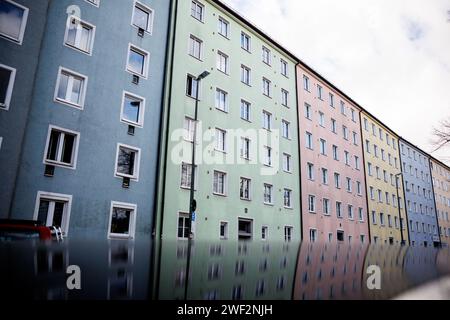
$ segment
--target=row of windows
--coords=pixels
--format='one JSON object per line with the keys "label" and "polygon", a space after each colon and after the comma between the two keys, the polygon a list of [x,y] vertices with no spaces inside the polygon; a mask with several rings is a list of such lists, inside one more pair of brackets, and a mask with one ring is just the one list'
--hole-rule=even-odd
{"label": "row of windows", "polygon": [[[329,185],[329,172],[327,168],[322,167],[320,170],[321,177],[320,181],[322,185]],[[315,173],[314,164],[310,163],[307,163],[307,176],[308,180],[315,181]],[[341,189],[341,174],[336,172],[333,174],[334,180],[334,185],[336,189]],[[345,188],[347,192],[351,193],[353,190],[353,183],[351,177],[345,177]],[[356,191],[357,195],[362,195],[362,185],[360,181],[356,181]]]}
{"label": "row of windows", "polygon": [[[213,174],[213,181],[212,186],[213,194],[221,196],[228,196],[228,177],[226,172],[215,170]],[[252,201],[252,181],[250,178],[240,177],[239,192],[241,200]],[[181,166],[181,178],[180,187],[187,189],[191,188],[192,168],[192,164],[183,163]],[[275,202],[274,197],[274,185],[265,182],[262,189],[263,193],[263,203],[269,205],[274,205]],[[292,200],[293,194],[292,189],[284,188],[283,195],[283,204],[285,208],[293,208]],[[194,182],[198,181],[197,176],[198,178],[197,165],[194,170],[195,179]]]}
{"label": "row of windows", "polygon": [[[309,236],[310,242],[318,242],[319,240],[319,235],[318,230],[314,228],[310,228],[309,231]],[[337,230],[336,233],[336,241],[341,242],[345,241],[345,232],[342,230]],[[326,241],[331,242],[333,241],[334,237],[333,232],[328,232]],[[362,234],[359,236],[359,240],[361,243],[365,243],[366,239],[366,235]],[[354,236],[350,235],[346,238],[348,239],[348,243],[352,243],[353,241],[353,237]]]}
{"label": "row of windows", "polygon": [[450,171],[448,169],[444,168],[441,166],[437,164],[432,162],[431,165],[431,169],[436,172],[440,175],[448,180],[450,180]]}
{"label": "row of windows", "polygon": [[[72,196],[63,194],[52,193],[39,191],[37,195],[34,219],[42,223],[47,226],[51,226],[60,227],[66,237],[69,229],[70,215],[72,204]],[[128,238],[132,239],[135,237],[135,233],[137,206],[134,204],[112,201],[109,215],[108,230],[108,238],[119,238],[124,239]]]}
{"label": "row of windows", "polygon": [[421,204],[417,204],[417,202],[410,203],[412,202],[409,199],[407,202],[408,211],[411,212],[429,215],[431,216],[434,215],[434,208],[430,206],[430,207],[426,205],[425,206]]}
{"label": "row of windows", "polygon": [[[433,178],[433,184],[436,189],[440,189],[448,193],[449,189],[447,181],[443,181],[436,178]],[[450,180],[450,179],[448,180],[449,182]]]}
{"label": "row of windows", "polygon": [[420,185],[416,185],[405,180],[405,188],[407,192],[412,192],[410,193],[415,194],[422,197],[427,200],[432,200],[432,194],[431,189],[421,188]]}
{"label": "row of windows", "polygon": [[[382,160],[382,161],[386,162],[386,160],[388,161],[389,165],[394,166],[397,170],[398,168],[398,162],[397,157],[392,157],[391,153],[387,153],[387,160],[386,158],[386,153],[384,149],[383,148],[379,148],[376,144],[373,144],[373,153],[376,158],[380,158],[380,155]],[[366,139],[365,144],[365,148],[367,153],[371,154],[371,148],[370,141]]]}
{"label": "row of windows", "polygon": [[[371,216],[372,224],[375,225],[379,224],[382,227],[386,227],[391,228],[400,229],[400,225],[399,222],[401,223],[403,231],[407,228],[404,224],[403,218],[399,219],[397,215],[391,216],[393,215],[389,214],[385,215],[382,211],[378,214],[377,215],[376,211],[371,211]],[[386,217],[387,215],[387,226],[386,223],[385,217]]]}
{"label": "row of windows", "polygon": [[448,198],[439,194],[435,194],[435,198],[437,202],[437,203],[441,203],[442,205],[450,207],[450,198]]}
{"label": "row of windows", "polygon": [[[392,195],[392,205],[393,207],[397,207],[399,201],[400,205],[400,208],[404,208],[403,207],[402,197],[398,197],[398,202],[395,194],[390,195],[389,192],[384,192],[384,195],[381,189],[377,189],[377,199],[378,203],[386,203],[387,205],[391,205],[391,201],[390,199]],[[369,196],[370,200],[375,201],[375,191],[374,187],[370,186],[369,187]]]}
{"label": "row of windows", "polygon": [[[412,159],[416,162],[419,161],[419,164],[424,165],[427,169],[428,167],[428,159],[424,156],[414,150],[410,150],[412,149],[410,147],[406,147],[406,149],[404,144],[401,144],[401,149],[402,155],[407,155],[408,157],[408,158]],[[418,158],[417,156],[418,154]]]}
{"label": "row of windows", "polygon": [[[380,126],[377,131],[376,123],[371,122],[372,134],[372,135],[376,137],[378,136],[379,140],[383,141],[387,141],[386,142],[387,145],[392,147],[395,150],[397,150],[397,142],[395,138],[391,137],[390,137],[389,133],[385,132],[384,131]],[[367,118],[364,118],[363,122],[364,124],[364,130],[368,132],[369,132],[369,122]]]}
{"label": "row of windows", "polygon": [[431,235],[437,235],[436,231],[436,225],[426,224],[427,223],[422,223],[420,224],[417,220],[414,224],[412,220],[410,220],[410,231],[412,232],[423,233],[427,233]]}
{"label": "row of windows", "polygon": [[440,234],[441,236],[450,237],[450,228],[441,227],[440,225],[439,230],[440,228]]}
{"label": "row of windows", "polygon": [[[199,21],[204,22],[205,18],[205,6],[200,2],[195,0],[191,2],[191,16]],[[219,16],[218,21],[218,34],[230,40],[231,27],[229,22],[224,18]],[[194,36],[190,37],[196,43],[191,43],[190,48],[192,48],[192,55],[198,59],[202,60],[202,41]],[[241,48],[247,52],[251,53],[252,47],[252,38],[246,33],[242,31],[240,39],[241,43]],[[265,46],[261,46],[261,60],[270,67],[272,64],[272,54],[270,49]],[[225,53],[218,52],[218,64],[222,67],[218,70],[228,73],[227,68],[228,63],[226,61],[228,57]],[[288,62],[281,58],[280,61],[280,72],[283,76],[288,77]]]}
{"label": "row of windows", "polygon": [[429,174],[424,172],[422,169],[420,172],[420,176],[418,168],[414,168],[412,165],[407,166],[405,162],[403,162],[403,171],[402,171],[404,174],[409,173],[411,177],[412,176],[417,178],[415,179],[420,179],[424,182],[428,184],[429,184]]}
{"label": "row of windows", "polygon": [[[331,201],[326,198],[322,198],[322,213],[325,215],[332,215]],[[316,196],[312,195],[308,195],[308,209],[310,213],[316,213]],[[335,210],[337,218],[344,218],[343,206],[342,202],[336,201],[335,204]],[[354,206],[348,203],[347,208],[347,216],[349,220],[355,220],[355,213]],[[357,209],[357,218],[360,222],[364,221],[364,211],[361,207]]]}

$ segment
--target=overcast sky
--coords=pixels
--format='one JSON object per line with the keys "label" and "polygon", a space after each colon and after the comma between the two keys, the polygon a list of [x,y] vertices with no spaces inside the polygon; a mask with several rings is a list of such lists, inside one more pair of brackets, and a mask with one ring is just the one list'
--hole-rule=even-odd
{"label": "overcast sky", "polygon": [[[432,150],[432,128],[445,118],[450,117],[450,14],[450,0],[263,0],[222,0],[279,42],[361,105],[376,116],[397,133],[428,152]],[[450,164],[450,147],[432,154],[437,158]]]}

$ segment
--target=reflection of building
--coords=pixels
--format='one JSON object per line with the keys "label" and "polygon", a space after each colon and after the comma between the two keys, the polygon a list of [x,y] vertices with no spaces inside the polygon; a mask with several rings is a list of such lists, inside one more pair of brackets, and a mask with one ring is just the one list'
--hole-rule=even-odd
{"label": "reflection of building", "polygon": [[300,252],[296,268],[296,274],[294,288],[294,299],[298,300],[331,299],[357,299],[361,298],[362,282],[361,284],[363,262],[367,249],[367,245],[363,244],[335,244],[303,243]]}
{"label": "reflection of building", "polygon": [[[368,203],[369,223],[371,242],[382,244],[400,244],[402,239],[408,244],[408,234],[406,222],[406,212],[404,207],[403,180],[400,174],[401,170],[398,138],[396,134],[390,130],[370,114],[363,110],[361,114],[361,120],[366,180],[366,186]],[[400,206],[401,215],[400,216],[398,206]],[[397,187],[396,180],[398,180],[398,189]],[[402,224],[402,230],[399,229]]]}
{"label": "reflection of building", "polygon": [[325,80],[308,68],[301,65],[297,67],[298,116],[300,131],[301,160],[302,210],[303,240],[307,241],[364,243],[369,242],[368,231],[366,192],[361,143],[360,116],[360,108],[355,106],[352,102]]}
{"label": "reflection of building", "polygon": [[[224,300],[285,299],[291,299],[295,268],[298,251],[298,244],[290,243],[240,242],[228,241],[226,242],[195,242],[192,246],[190,272],[187,294],[188,299]],[[158,299],[184,299],[185,292],[187,245],[187,241],[169,242],[162,241],[161,254]]]}
{"label": "reflection of building", "polygon": [[[52,1],[18,0],[1,0],[0,5],[0,76],[0,164],[3,169],[0,173],[0,217],[6,218],[39,220],[48,225],[60,226],[66,235],[96,234],[106,238],[132,238],[141,236],[150,237],[152,230],[153,206],[160,132],[160,118],[170,1],[140,0],[79,1],[65,0]],[[8,91],[8,104],[1,102],[4,91]]]}
{"label": "reflection of building", "polygon": [[435,195],[436,208],[439,226],[439,230],[441,237],[441,241],[443,244],[448,246],[450,243],[450,169],[446,166],[440,162],[433,158],[431,160],[431,173],[433,181],[433,187]]}
{"label": "reflection of building", "polygon": [[438,231],[434,197],[434,193],[432,189],[432,182],[429,158],[424,152],[402,139],[400,139],[400,155],[404,184],[405,200],[408,220],[410,243],[413,246],[427,246],[438,245],[440,241]]}
{"label": "reflection of building", "polygon": [[198,150],[196,154],[196,205],[196,240],[245,239],[280,241],[286,239],[300,241],[300,210],[296,108],[295,67],[296,61],[291,54],[220,1],[207,0],[175,1],[176,27],[170,36],[174,38],[173,63],[169,68],[170,92],[166,105],[168,118],[163,128],[167,154],[161,161],[161,206],[157,213],[161,218],[163,238],[169,240],[186,238],[190,220],[188,215],[195,105],[197,88],[197,77],[205,71],[211,72],[209,76],[202,80],[198,90],[200,99],[198,109]]}
{"label": "reflection of building", "polygon": [[439,250],[434,248],[414,247],[410,247],[407,251],[404,260],[404,270],[405,274],[408,279],[411,286],[416,286],[439,278],[440,275],[437,266],[437,259]]}
{"label": "reflection of building", "polygon": [[[395,245],[391,246],[383,245],[372,245],[368,249],[364,263],[362,278],[363,284],[363,299],[389,299],[396,296],[409,288],[410,284],[404,270],[404,262],[405,256],[408,250],[408,247]],[[376,266],[380,268],[381,276],[381,288],[380,290],[368,288],[367,284],[368,278],[373,274],[368,274],[367,271],[369,266]]]}

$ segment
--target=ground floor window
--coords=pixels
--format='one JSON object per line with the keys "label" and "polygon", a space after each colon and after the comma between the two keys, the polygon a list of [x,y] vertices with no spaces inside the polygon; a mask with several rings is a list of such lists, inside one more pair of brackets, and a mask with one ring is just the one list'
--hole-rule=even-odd
{"label": "ground floor window", "polygon": [[238,239],[241,240],[251,240],[252,238],[253,222],[252,220],[239,218],[238,223]]}
{"label": "ground floor window", "polygon": [[178,238],[181,239],[188,239],[189,233],[189,214],[180,212],[178,215]]}
{"label": "ground floor window", "polygon": [[63,233],[63,235],[67,235],[68,231],[72,197],[71,195],[68,195],[53,193],[39,191],[37,196],[34,220],[37,220],[47,226],[51,226],[60,227]]}
{"label": "ground floor window", "polygon": [[122,203],[113,201],[111,204],[111,208],[109,226],[108,238],[114,238],[133,239],[135,236],[136,206],[137,205],[132,204]]}

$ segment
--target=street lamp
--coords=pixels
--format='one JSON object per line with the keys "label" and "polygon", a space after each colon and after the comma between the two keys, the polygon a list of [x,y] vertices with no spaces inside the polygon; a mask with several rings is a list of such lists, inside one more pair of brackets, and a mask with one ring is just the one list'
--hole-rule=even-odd
{"label": "street lamp", "polygon": [[185,279],[185,299],[187,301],[189,276],[192,239],[193,239],[192,227],[192,223],[195,221],[196,202],[194,198],[195,176],[195,160],[196,140],[196,136],[198,116],[198,109],[199,97],[200,83],[202,79],[206,78],[210,74],[208,71],[204,71],[195,79],[196,83],[195,103],[194,124],[194,129],[192,143],[191,177],[189,206],[188,234],[188,244],[187,259]]}
{"label": "street lamp", "polygon": [[399,189],[398,181],[398,177],[403,175],[404,174],[400,172],[395,175],[396,186],[397,200],[398,211],[400,224],[401,242],[402,245],[406,244],[405,243],[403,235],[403,223],[401,215],[401,211],[399,193],[398,189]]}

